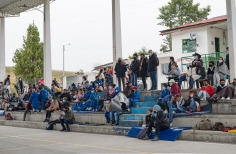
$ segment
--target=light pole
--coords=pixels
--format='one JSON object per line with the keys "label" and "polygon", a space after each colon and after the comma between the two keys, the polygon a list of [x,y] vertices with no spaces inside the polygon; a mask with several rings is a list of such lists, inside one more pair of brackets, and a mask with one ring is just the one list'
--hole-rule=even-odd
{"label": "light pole", "polygon": [[64,54],[65,50],[65,46],[71,45],[69,44],[65,44],[67,45],[63,45],[63,78],[65,75],[64,69],[65,67],[64,63],[65,59],[64,61],[65,57]]}

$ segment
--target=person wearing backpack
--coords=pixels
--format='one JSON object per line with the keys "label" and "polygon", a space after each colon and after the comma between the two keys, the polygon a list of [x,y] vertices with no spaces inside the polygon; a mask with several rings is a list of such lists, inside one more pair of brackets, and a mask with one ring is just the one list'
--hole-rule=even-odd
{"label": "person wearing backpack", "polygon": [[159,60],[156,54],[152,52],[154,51],[150,50],[148,51],[149,57],[148,70],[152,83],[151,89],[149,90],[156,90],[157,88],[157,66],[159,66]]}

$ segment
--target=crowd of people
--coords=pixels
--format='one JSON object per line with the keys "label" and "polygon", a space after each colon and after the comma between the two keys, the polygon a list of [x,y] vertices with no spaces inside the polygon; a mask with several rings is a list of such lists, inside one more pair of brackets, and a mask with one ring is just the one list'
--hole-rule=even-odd
{"label": "crowd of people", "polygon": [[208,65],[210,66],[208,67],[207,72],[204,66],[203,61],[200,54],[196,53],[193,54],[194,58],[192,62],[192,63],[187,65],[187,72],[182,72],[175,61],[174,57],[170,57],[170,61],[167,72],[163,71],[162,73],[167,76],[169,82],[172,79],[179,83],[178,84],[178,85],[181,89],[182,85],[183,80],[184,81],[188,81],[189,85],[189,89],[193,89],[194,85],[194,83],[196,83],[196,87],[199,88],[203,86],[203,83],[204,79],[208,79],[210,83],[210,85],[214,86],[215,88],[220,85],[221,79],[226,79],[230,80],[229,75],[229,67],[230,69],[229,62],[229,54],[226,55],[226,60],[224,61],[223,57],[220,56],[217,61],[215,66],[215,61],[210,61]]}
{"label": "crowd of people", "polygon": [[[150,90],[157,90],[157,69],[159,62],[156,54],[149,50],[149,59],[142,53],[139,60],[137,54],[133,54],[133,60],[130,66],[120,58],[115,66],[114,71],[112,67],[101,69],[93,81],[88,81],[85,75],[82,82],[76,85],[73,83],[69,88],[62,91],[56,79],[52,80],[51,88],[45,86],[43,78],[40,79],[37,85],[29,85],[28,93],[24,94],[23,86],[23,82],[20,77],[17,86],[23,97],[18,97],[14,94],[10,97],[7,86],[10,85],[10,76],[7,77],[4,82],[0,82],[0,109],[9,110],[25,110],[23,120],[25,120],[27,114],[32,112],[39,112],[46,111],[46,116],[44,122],[49,122],[51,117],[51,113],[56,112],[60,113],[60,122],[62,126],[62,131],[70,131],[69,124],[75,123],[74,112],[92,112],[103,111],[107,123],[111,123],[111,125],[119,125],[119,115],[126,112],[129,112],[132,107],[136,107],[136,103],[140,101],[140,92],[137,87],[137,77],[141,77],[143,82],[143,91],[147,90],[146,78],[150,77],[152,82]],[[156,136],[153,140],[158,140],[158,134],[159,130],[168,129],[172,124],[174,113],[184,113],[189,114],[200,111],[200,104],[201,100],[206,100],[212,103],[220,100],[229,100],[233,98],[236,85],[236,79],[233,80],[232,85],[229,86],[225,84],[225,79],[229,77],[229,63],[225,62],[220,56],[215,67],[214,61],[210,61],[208,69],[206,73],[201,56],[195,52],[193,63],[187,66],[188,71],[183,74],[174,59],[174,57],[170,57],[170,61],[168,71],[162,73],[168,76],[168,82],[162,85],[162,90],[161,97],[157,100],[158,104],[148,111],[146,121],[148,129],[144,140],[149,139],[148,135],[154,126],[156,130]],[[189,93],[188,98],[183,98],[181,94],[181,88],[182,82],[187,80],[189,83]],[[198,89],[200,83],[200,92],[192,90],[195,81]],[[17,108],[13,107],[9,102],[18,102]],[[117,77],[118,85],[113,83],[114,74]],[[23,102],[27,103],[24,109]],[[128,72],[129,78],[125,78]]]}

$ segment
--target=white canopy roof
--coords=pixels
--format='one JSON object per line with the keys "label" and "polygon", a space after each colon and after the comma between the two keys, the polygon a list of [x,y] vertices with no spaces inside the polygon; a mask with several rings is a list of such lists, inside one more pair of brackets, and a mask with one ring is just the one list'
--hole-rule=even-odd
{"label": "white canopy roof", "polygon": [[[0,0],[0,12],[4,17],[13,16],[19,15],[21,12],[25,12],[26,11],[34,8],[37,7],[41,6],[44,2],[44,0]],[[53,1],[55,0],[50,0]]]}

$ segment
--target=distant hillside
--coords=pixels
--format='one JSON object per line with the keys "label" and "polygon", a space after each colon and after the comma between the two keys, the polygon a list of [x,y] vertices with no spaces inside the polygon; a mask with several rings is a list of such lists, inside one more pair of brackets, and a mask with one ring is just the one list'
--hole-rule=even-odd
{"label": "distant hillside", "polygon": [[[6,75],[10,75],[11,76],[11,80],[13,83],[16,82],[16,77],[13,70],[13,67],[6,67]],[[60,78],[62,77],[63,71],[57,70],[52,70],[52,76],[53,80],[54,78],[58,79],[56,80],[60,82]],[[65,76],[71,76],[75,75],[76,72],[73,72],[65,71]]]}

